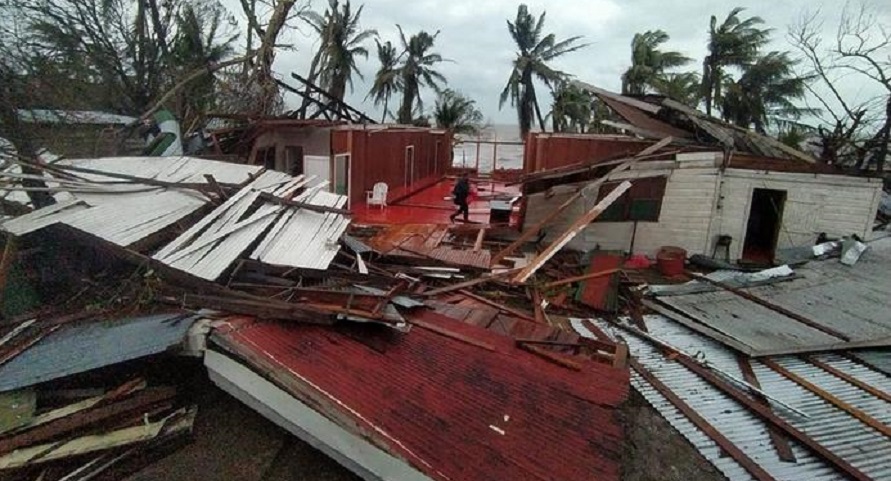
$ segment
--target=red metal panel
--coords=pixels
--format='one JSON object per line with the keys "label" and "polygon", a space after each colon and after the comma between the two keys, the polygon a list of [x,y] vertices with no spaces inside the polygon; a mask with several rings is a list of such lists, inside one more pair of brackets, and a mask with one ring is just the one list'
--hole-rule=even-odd
{"label": "red metal panel", "polygon": [[[583,282],[578,300],[584,304],[602,311],[613,311],[615,306],[610,300],[615,300],[618,273],[610,275],[597,277]],[[592,256],[588,273],[601,272],[621,268],[625,258],[621,253],[613,252],[594,252]]]}
{"label": "red metal panel", "polygon": [[534,147],[527,147],[526,154],[532,156],[532,161],[524,162],[528,173],[545,170],[581,163],[595,163],[632,155],[653,144],[649,141],[644,141],[628,138],[592,135],[530,134],[530,140],[534,142]]}
{"label": "red metal panel", "polygon": [[[577,480],[619,480],[623,433],[617,407],[628,395],[629,371],[582,360],[573,360],[584,368],[580,371],[563,368],[516,348],[508,338],[421,309],[419,319],[456,334],[455,338],[416,327],[409,334],[381,336],[382,351],[369,349],[364,343],[332,330],[310,326],[232,319],[230,330],[218,332],[215,339],[259,369],[268,372],[285,389],[351,431],[367,437],[434,479],[471,481],[544,479]],[[468,338],[494,347],[494,352],[457,338]]]}

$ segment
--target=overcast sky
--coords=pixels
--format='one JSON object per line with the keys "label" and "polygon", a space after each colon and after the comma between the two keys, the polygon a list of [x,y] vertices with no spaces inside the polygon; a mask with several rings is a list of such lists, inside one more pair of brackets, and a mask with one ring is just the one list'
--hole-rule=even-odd
{"label": "overcast sky", "polygon": [[[534,0],[526,2],[534,15],[547,10],[546,31],[555,33],[559,39],[580,34],[591,46],[554,61],[553,66],[587,82],[612,90],[620,90],[620,76],[630,63],[630,41],[635,33],[653,29],[663,29],[672,37],[666,48],[678,50],[695,59],[688,69],[701,71],[701,60],[706,52],[706,41],[710,15],[715,14],[722,20],[735,5],[745,7],[744,16],[759,15],[774,32],[770,50],[791,50],[786,38],[788,26],[797,22],[802,13],[822,8],[825,35],[832,39],[844,5],[843,1],[783,0],[762,1],[728,0],[568,0],[550,1]],[[496,123],[516,123],[516,115],[509,105],[499,111],[498,97],[508,77],[515,54],[515,47],[507,31],[505,20],[515,18],[519,2],[506,0],[367,0],[361,20],[363,28],[375,28],[383,39],[399,43],[395,24],[401,24],[407,35],[421,30],[442,32],[436,41],[436,51],[454,62],[442,64],[439,69],[447,78],[450,86],[474,99],[489,121]],[[275,65],[276,72],[287,81],[292,71],[306,73],[313,52],[318,43],[307,27],[288,32],[284,40],[295,45],[296,50],[279,52]],[[347,97],[350,103],[377,118],[381,115],[365,98],[378,65],[373,42],[369,42],[369,60],[359,60],[359,68],[366,79],[355,78],[354,92]],[[881,93],[879,87],[853,79],[842,84],[847,95],[862,99]],[[870,4],[880,22],[891,27],[891,0],[872,0]],[[327,0],[314,0],[311,7],[321,12],[327,4]],[[234,12],[240,12],[237,0],[224,0]],[[426,107],[432,108],[434,95],[428,91],[425,96]],[[362,2],[353,0],[354,8]]]}

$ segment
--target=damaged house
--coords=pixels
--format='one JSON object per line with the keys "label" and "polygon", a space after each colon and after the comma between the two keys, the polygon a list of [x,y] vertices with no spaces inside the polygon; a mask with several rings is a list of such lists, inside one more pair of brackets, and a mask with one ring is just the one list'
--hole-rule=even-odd
{"label": "damaged house", "polygon": [[[632,179],[633,187],[569,244],[582,251],[599,247],[653,255],[661,246],[677,246],[692,254],[701,254],[725,259],[770,263],[779,248],[810,245],[822,234],[832,238],[850,235],[869,237],[882,193],[882,179],[844,175],[833,167],[823,165],[769,137],[726,124],[666,99],[660,105],[589,88],[626,123],[610,122],[644,139],[607,135],[574,135],[542,133],[531,134],[526,147],[524,184],[525,206],[524,227],[534,226],[565,202],[570,204],[550,229],[558,233],[573,219],[591,208],[620,182]],[[615,168],[633,156],[637,161],[629,168]],[[598,188],[589,187],[590,181],[605,178]],[[653,139],[666,139],[653,145]]]}
{"label": "damaged house", "polygon": [[213,135],[219,139],[220,153],[235,154],[247,159],[247,163],[295,175],[315,176],[320,182],[328,182],[330,191],[348,197],[348,207],[365,201],[367,192],[372,191],[376,183],[385,183],[388,187],[388,202],[430,185],[441,179],[451,164],[451,138],[447,130],[394,125],[349,124],[338,121],[282,119],[265,119],[254,122],[248,126],[217,131]]}

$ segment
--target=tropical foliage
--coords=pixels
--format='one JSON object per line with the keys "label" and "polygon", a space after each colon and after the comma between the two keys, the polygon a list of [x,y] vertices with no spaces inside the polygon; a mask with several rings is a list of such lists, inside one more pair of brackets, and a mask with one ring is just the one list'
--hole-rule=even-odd
{"label": "tropical foliage", "polygon": [[382,105],[383,109],[382,117],[381,121],[384,122],[389,112],[388,107],[389,101],[392,95],[400,90],[400,76],[397,68],[398,58],[398,53],[396,49],[390,41],[382,43],[376,39],[377,55],[380,65],[375,75],[374,81],[367,97],[372,97],[374,105],[378,106]]}
{"label": "tropical foliage", "polygon": [[676,51],[663,51],[659,49],[660,45],[669,40],[669,35],[661,30],[649,30],[641,34],[635,34],[631,43],[632,57],[631,55],[632,64],[622,76],[622,90],[623,94],[639,95],[644,94],[647,90],[656,89],[656,85],[666,80],[666,70],[687,65],[691,59]]}
{"label": "tropical foliage", "polygon": [[439,32],[432,35],[424,31],[418,33],[407,39],[401,27],[397,25],[403,49],[401,60],[397,68],[398,84],[402,92],[402,101],[398,113],[398,122],[402,124],[412,124],[414,120],[415,108],[422,110],[421,88],[427,86],[438,92],[441,90],[441,86],[447,82],[444,76],[433,68],[444,60],[440,54],[431,51]]}
{"label": "tropical foliage", "polygon": [[449,129],[456,135],[470,135],[477,134],[482,127],[484,117],[482,113],[476,106],[474,101],[451,89],[446,89],[439,94],[434,107],[433,117],[437,127]]}
{"label": "tropical foliage", "polygon": [[654,91],[659,94],[665,96],[688,106],[695,108],[701,102],[701,89],[700,78],[698,74],[694,72],[683,72],[681,73],[672,73],[666,74],[655,80],[652,86]]}
{"label": "tropical foliage", "polygon": [[737,7],[732,10],[721,24],[717,24],[717,17],[713,15],[710,20],[708,47],[708,53],[703,63],[702,90],[707,114],[711,116],[712,108],[720,105],[722,96],[722,88],[725,83],[725,73],[727,67],[736,67],[743,68],[753,63],[757,60],[760,50],[769,40],[770,29],[758,28],[764,21],[758,16],[741,19],[739,15],[743,12],[743,8]]}
{"label": "tropical foliage", "polygon": [[[313,60],[313,66],[317,69],[320,86],[336,99],[343,100],[348,86],[352,89],[352,74],[363,77],[356,64],[356,57],[367,58],[369,53],[363,44],[377,35],[377,31],[372,29],[361,30],[360,19],[364,5],[353,11],[349,0],[341,4],[336,0],[329,0],[328,8],[322,14],[312,11],[304,12],[303,17],[319,36],[320,44]],[[316,77],[313,72],[310,77]]]}
{"label": "tropical foliage", "polygon": [[771,119],[779,116],[787,118],[798,118],[805,111],[795,105],[792,101],[804,97],[806,79],[796,75],[794,71],[795,61],[785,52],[771,52],[755,60],[754,64],[746,67],[738,80],[729,82],[722,100],[722,115],[725,120],[743,127],[752,127],[760,133],[766,133],[766,128]]}
{"label": "tropical foliage", "polygon": [[561,41],[557,41],[555,34],[544,34],[545,11],[537,19],[530,13],[527,6],[519,5],[515,21],[507,21],[508,30],[517,48],[516,58],[513,62],[513,67],[507,83],[500,96],[500,108],[509,100],[511,105],[516,108],[521,134],[524,138],[531,129],[534,116],[538,119],[539,127],[544,131],[545,125],[535,89],[535,80],[541,81],[550,89],[566,78],[566,74],[550,67],[548,63],[561,56],[584,47],[586,45],[578,43],[581,37],[575,36]]}
{"label": "tropical foliage", "polygon": [[554,91],[552,109],[550,115],[554,132],[560,132],[585,133],[591,120],[593,99],[590,93],[577,87],[569,82],[560,82]]}

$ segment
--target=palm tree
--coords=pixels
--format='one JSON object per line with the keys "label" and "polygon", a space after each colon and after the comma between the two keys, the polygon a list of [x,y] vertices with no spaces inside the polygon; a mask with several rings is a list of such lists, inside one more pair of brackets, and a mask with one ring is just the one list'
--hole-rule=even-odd
{"label": "palm tree", "polygon": [[663,78],[665,70],[682,66],[689,63],[691,59],[676,51],[662,51],[658,49],[659,45],[669,40],[669,35],[661,30],[635,34],[631,43],[632,55],[632,64],[622,76],[622,90],[623,94],[640,95],[645,93],[648,88],[655,88],[656,82]]}
{"label": "palm tree", "polygon": [[550,114],[554,132],[563,132],[584,133],[591,121],[592,115],[592,97],[590,93],[575,86],[568,82],[560,82],[553,93],[554,100]]}
{"label": "palm tree", "polygon": [[655,92],[679,102],[694,109],[700,103],[701,97],[701,87],[699,75],[694,72],[684,72],[682,73],[676,73],[666,74],[654,80],[652,86]]}
{"label": "palm tree", "polygon": [[316,71],[319,75],[319,85],[333,97],[339,100],[344,98],[347,86],[352,90],[352,76],[354,72],[359,78],[363,78],[356,64],[356,57],[368,58],[368,51],[362,44],[369,39],[378,35],[375,29],[361,30],[359,24],[364,5],[353,13],[349,0],[340,6],[339,0],[329,0],[329,8],[322,14],[311,11],[303,13],[303,19],[320,35],[320,45],[313,62],[311,78]]}
{"label": "palm tree", "polygon": [[436,101],[433,116],[437,127],[451,130],[454,135],[470,135],[477,134],[482,126],[484,115],[477,109],[474,101],[451,89],[446,89],[440,93]]}
{"label": "palm tree", "polygon": [[582,48],[587,45],[577,43],[582,37],[576,36],[558,42],[554,34],[543,35],[543,30],[546,12],[542,13],[536,20],[524,3],[518,7],[516,19],[512,22],[508,19],[507,26],[510,34],[518,48],[517,56],[513,63],[513,69],[506,85],[500,96],[500,108],[510,99],[512,106],[516,107],[521,134],[524,138],[531,129],[533,116],[537,116],[540,128],[544,130],[545,126],[535,91],[534,80],[538,79],[548,87],[553,88],[555,84],[567,77],[565,73],[552,69],[547,63],[558,57]]}
{"label": "palm tree", "polygon": [[722,102],[722,116],[724,120],[745,128],[752,126],[758,133],[766,133],[766,127],[773,117],[780,116],[796,118],[811,111],[794,106],[793,100],[802,98],[806,90],[805,82],[809,79],[796,76],[794,72],[796,61],[790,58],[788,53],[774,51],[756,60],[754,64],[745,68],[739,80],[728,83]]}
{"label": "palm tree", "polygon": [[402,124],[413,124],[416,102],[419,109],[423,106],[420,94],[421,87],[426,86],[433,88],[438,93],[441,89],[440,84],[447,83],[445,77],[432,68],[443,60],[440,54],[430,52],[438,35],[439,31],[432,35],[424,31],[419,32],[407,40],[401,27],[397,24],[403,48],[402,61],[397,70],[400,85],[402,92],[402,101],[398,113],[398,122]]}
{"label": "palm tree", "polygon": [[702,89],[707,114],[711,115],[712,107],[718,105],[721,99],[721,89],[725,76],[724,67],[733,66],[742,68],[752,63],[757,59],[760,48],[766,44],[769,40],[770,29],[761,29],[756,26],[763,23],[762,19],[756,16],[741,21],[739,14],[745,9],[738,7],[733,9],[721,25],[717,26],[717,18],[712,16],[710,22],[710,28],[708,48],[709,54],[705,57],[703,65]]}
{"label": "palm tree", "polygon": [[383,104],[382,124],[385,120],[388,113],[388,105],[390,97],[400,89],[397,65],[399,59],[397,51],[390,41],[383,43],[376,40],[377,54],[380,66],[375,76],[374,82],[366,98],[373,97],[374,105],[378,105]]}
{"label": "palm tree", "polygon": [[[187,75],[200,68],[210,64],[221,62],[233,53],[233,45],[238,35],[232,35],[222,40],[218,38],[224,24],[223,10],[216,8],[198,10],[188,3],[176,17],[177,32],[173,40],[170,58],[174,69],[180,71],[182,75]],[[208,73],[193,81],[177,95],[177,117],[186,125],[191,125],[196,119],[200,119],[215,102],[215,87],[217,78],[213,73]]]}

